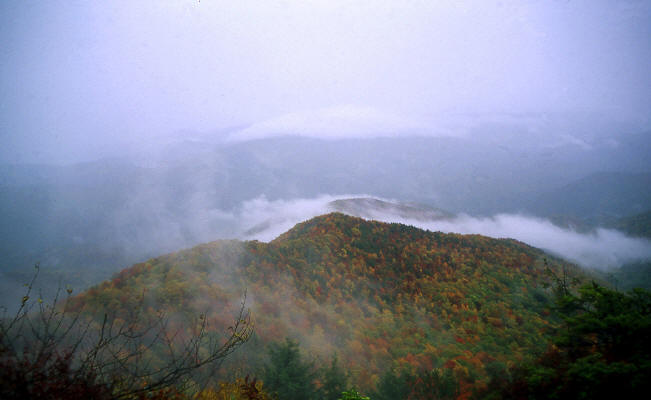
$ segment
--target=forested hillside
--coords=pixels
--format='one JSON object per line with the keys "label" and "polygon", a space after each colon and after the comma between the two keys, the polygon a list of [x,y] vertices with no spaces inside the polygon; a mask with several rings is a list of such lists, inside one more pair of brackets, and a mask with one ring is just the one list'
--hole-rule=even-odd
{"label": "forested hillside", "polygon": [[651,73],[651,1],[380,0],[110,1],[0,1],[0,400],[494,400],[651,398]]}
{"label": "forested hillside", "polygon": [[385,224],[333,213],[300,224],[270,243],[219,241],[153,259],[126,269],[109,281],[91,289],[76,299],[76,306],[92,310],[110,309],[127,313],[143,293],[149,312],[161,309],[168,313],[188,316],[204,313],[212,317],[213,326],[225,328],[232,317],[230,313],[245,290],[255,323],[255,336],[244,349],[233,356],[224,372],[258,373],[265,361],[264,352],[268,345],[288,337],[298,340],[307,353],[324,363],[336,353],[353,383],[367,391],[375,389],[384,373],[391,370],[416,372],[443,369],[452,371],[465,395],[487,384],[487,371],[529,359],[543,349],[548,329],[556,323],[548,317],[549,293],[541,286],[546,279],[542,252],[513,240],[430,232],[399,224]]}

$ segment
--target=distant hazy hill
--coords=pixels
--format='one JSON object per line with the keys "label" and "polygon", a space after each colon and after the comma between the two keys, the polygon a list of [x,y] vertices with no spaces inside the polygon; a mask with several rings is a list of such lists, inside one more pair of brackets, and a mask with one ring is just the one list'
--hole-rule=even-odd
{"label": "distant hazy hill", "polygon": [[629,173],[603,172],[593,174],[557,189],[546,193],[537,198],[530,207],[537,214],[547,216],[568,216],[581,218],[590,223],[610,223],[617,219],[646,211],[651,207],[651,173]]}
{"label": "distant hazy hill", "polygon": [[399,224],[373,222],[334,212],[299,224],[270,243],[230,241],[217,241],[156,258],[124,270],[108,281],[85,292],[77,301],[93,310],[108,309],[126,312],[143,292],[152,313],[157,306],[173,314],[179,312],[186,316],[206,312],[212,316],[211,323],[224,330],[245,288],[256,323],[256,339],[230,361],[241,371],[257,371],[266,344],[288,336],[297,338],[310,353],[323,356],[337,352],[355,382],[363,388],[373,388],[382,373],[392,366],[422,369],[447,366],[462,378],[464,391],[486,382],[489,365],[529,358],[544,345],[547,329],[554,323],[548,319],[549,294],[540,285],[545,279],[542,252],[517,241],[492,239],[483,236],[434,233]]}
{"label": "distant hazy hill", "polygon": [[[388,201],[370,197],[358,197],[354,198],[346,198],[330,201],[322,205],[318,211],[312,215],[324,214],[331,211],[340,212],[347,215],[373,220],[385,221],[389,220],[396,221],[404,220],[421,221],[434,221],[453,218],[454,214],[448,212],[443,210],[425,205],[405,203],[397,201]],[[288,218],[295,217],[291,215],[275,215],[250,227],[246,227],[244,233],[246,237],[255,237],[262,233],[266,233],[273,229],[278,225],[284,225],[289,222]],[[294,219],[292,225],[301,220]],[[276,236],[282,232],[276,232]]]}
{"label": "distant hazy hill", "polygon": [[[638,287],[651,290],[651,259],[647,259],[629,263],[609,271],[603,273],[604,279],[610,282],[614,286],[622,290],[626,290]],[[607,226],[626,233],[632,236],[651,238],[651,210],[643,213],[619,219],[612,222]]]}
{"label": "distant hazy hill", "polygon": [[633,236],[651,238],[651,211],[647,211],[642,213],[622,218],[610,224],[609,226],[624,232]]}
{"label": "distant hazy hill", "polygon": [[[524,125],[490,124],[456,137],[406,137],[328,140],[287,136],[233,143],[189,141],[168,144],[159,154],[132,154],[127,157],[64,166],[42,165],[0,165],[0,271],[15,275],[37,262],[92,283],[107,277],[120,268],[159,254],[221,238],[244,237],[248,228],[253,232],[266,229],[265,218],[249,218],[242,227],[242,203],[263,197],[271,202],[314,197],[325,194],[338,196],[359,193],[473,215],[491,216],[497,213],[526,211],[539,215],[554,216],[559,224],[589,227],[606,212],[617,218],[649,209],[649,177],[629,179],[630,174],[595,181],[584,190],[582,184],[569,183],[600,170],[649,171],[649,132],[634,135],[604,136],[569,138],[562,132],[538,134]],[[367,216],[359,206],[382,209],[384,205],[366,203],[338,205],[344,213]],[[437,212],[393,209],[407,216],[438,218]],[[0,278],[1,295],[17,284]]]}
{"label": "distant hazy hill", "polygon": [[349,215],[369,219],[376,219],[380,216],[390,216],[404,219],[421,220],[428,220],[432,221],[437,220],[453,218],[454,214],[448,212],[440,209],[424,205],[398,203],[385,201],[373,198],[351,198],[332,201],[328,205],[330,209]]}

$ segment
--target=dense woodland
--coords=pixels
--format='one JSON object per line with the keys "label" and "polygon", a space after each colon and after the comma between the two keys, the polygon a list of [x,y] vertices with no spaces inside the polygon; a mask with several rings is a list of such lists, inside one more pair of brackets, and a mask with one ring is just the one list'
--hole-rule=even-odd
{"label": "dense woodland", "polygon": [[[223,342],[244,335],[212,368],[190,368],[181,383],[130,394],[132,398],[192,397],[202,399],[364,399],[585,398],[605,396],[616,384],[620,392],[635,396],[650,390],[644,377],[651,373],[651,295],[643,289],[624,294],[595,283],[579,269],[514,240],[424,231],[401,224],[387,224],[331,213],[300,224],[270,243],[230,241],[213,242],[136,264],[103,283],[65,301],[65,311],[104,329],[101,320],[130,321],[137,309],[139,321],[165,321],[164,332],[174,332],[179,338],[210,337]],[[170,352],[156,344],[137,356],[153,369],[165,364]],[[87,379],[97,383],[100,392],[109,398],[121,381],[104,382],[91,370]],[[197,361],[205,355],[204,341],[192,348]],[[3,386],[16,377],[2,375]],[[75,368],[75,359],[60,367]],[[244,331],[237,322],[249,324]]]}

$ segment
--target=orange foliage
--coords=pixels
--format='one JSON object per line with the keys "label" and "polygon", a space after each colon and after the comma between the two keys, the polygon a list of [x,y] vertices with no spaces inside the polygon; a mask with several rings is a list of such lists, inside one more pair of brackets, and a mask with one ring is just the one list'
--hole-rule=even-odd
{"label": "orange foliage", "polygon": [[[546,320],[545,301],[547,294],[538,287],[543,278],[542,252],[517,241],[492,239],[478,235],[463,235],[428,232],[401,224],[385,224],[333,213],[299,224],[270,243],[252,242],[214,242],[138,264],[120,273],[113,279],[86,292],[78,301],[96,307],[109,303],[117,309],[128,307],[128,300],[145,294],[145,300],[163,307],[167,312],[190,314],[205,306],[223,313],[234,307],[230,302],[246,288],[254,300],[251,306],[256,322],[256,339],[261,346],[289,335],[315,347],[307,350],[317,354],[324,349],[337,348],[342,361],[354,374],[352,380],[363,389],[373,388],[376,378],[393,363],[410,365],[415,368],[456,367],[455,358],[471,349],[461,381],[471,375],[482,379],[486,359],[506,361],[526,357],[544,344],[543,336],[550,322]],[[238,248],[237,257],[219,257],[234,246]],[[217,331],[227,326],[214,326]]]}

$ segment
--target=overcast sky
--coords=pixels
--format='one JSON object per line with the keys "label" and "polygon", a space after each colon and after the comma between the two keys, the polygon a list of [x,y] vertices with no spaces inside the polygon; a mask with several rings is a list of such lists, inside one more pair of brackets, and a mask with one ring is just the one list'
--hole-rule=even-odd
{"label": "overcast sky", "polygon": [[256,124],[245,133],[254,138],[262,127],[288,127],[311,121],[323,125],[333,118],[343,137],[359,129],[421,129],[441,113],[591,112],[621,118],[649,120],[651,103],[651,2],[643,0],[413,0],[303,0],[49,1],[9,0],[0,2],[0,162],[61,162],[82,160],[113,154],[121,149],[194,131],[204,132]]}

